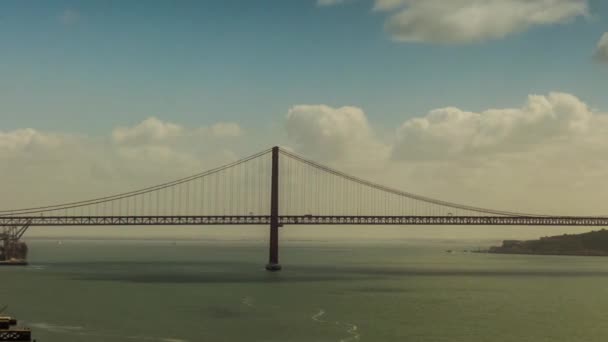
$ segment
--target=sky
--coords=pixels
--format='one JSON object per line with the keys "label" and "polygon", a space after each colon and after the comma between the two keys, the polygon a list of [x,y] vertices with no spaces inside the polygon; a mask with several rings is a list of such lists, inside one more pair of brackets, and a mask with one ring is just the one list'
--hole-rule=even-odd
{"label": "sky", "polygon": [[450,201],[505,210],[580,215],[608,214],[608,159],[608,2],[597,0],[403,0],[127,1],[6,1],[0,2],[0,171],[1,207],[9,208],[83,199],[162,182],[206,170],[278,144],[341,170],[405,190]]}

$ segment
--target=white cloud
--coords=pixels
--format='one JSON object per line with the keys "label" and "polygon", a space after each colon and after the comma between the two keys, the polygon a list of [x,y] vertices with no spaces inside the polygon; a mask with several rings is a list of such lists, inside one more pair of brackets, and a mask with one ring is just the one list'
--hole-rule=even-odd
{"label": "white cloud", "polygon": [[552,144],[584,137],[591,129],[594,122],[594,115],[587,105],[573,95],[561,93],[553,93],[546,96],[530,96],[527,103],[523,108],[491,109],[478,113],[465,111],[451,107],[433,110],[425,116],[408,120],[398,129],[398,139],[392,155],[398,159],[431,159],[460,158],[473,155],[507,152],[525,152],[535,145],[542,144]]}
{"label": "white cloud", "polygon": [[562,23],[587,14],[588,9],[587,0],[426,0],[376,0],[374,8],[379,11],[393,11],[385,25],[387,31],[395,40],[405,42],[424,42],[444,44],[450,44],[469,43],[497,39],[538,26]]}
{"label": "white cloud", "polygon": [[325,161],[360,162],[384,159],[388,154],[388,147],[377,140],[374,135],[363,110],[356,107],[348,107],[334,108],[323,105],[298,105],[291,108],[288,112],[286,126],[288,137],[295,145],[297,150],[313,158],[317,158]]}
{"label": "white cloud", "polygon": [[118,127],[113,130],[112,134],[112,138],[115,143],[122,144],[164,144],[174,142],[186,138],[196,137],[201,138],[232,138],[242,136],[242,129],[238,124],[230,122],[218,122],[209,127],[205,126],[194,128],[187,128],[181,125],[169,122],[165,122],[155,117],[151,117],[134,126],[130,127]]}
{"label": "white cloud", "polygon": [[184,130],[181,126],[176,124],[162,121],[154,117],[151,117],[132,127],[119,127],[113,130],[112,135],[114,142],[119,143],[146,143],[162,141],[181,135]]}
{"label": "white cloud", "polygon": [[20,153],[58,148],[73,140],[73,138],[67,135],[42,132],[29,128],[27,129],[19,129],[6,132],[0,131],[0,153]]}
{"label": "white cloud", "polygon": [[599,61],[604,63],[608,63],[608,32],[604,33],[597,45],[597,46],[595,54],[595,58]]}
{"label": "white cloud", "polygon": [[379,134],[368,121],[362,109],[354,107],[333,107],[321,105],[303,105],[291,107],[286,117],[284,135],[275,128],[249,133],[246,140],[233,137],[243,135],[238,124],[223,123],[196,128],[152,118],[131,127],[118,128],[111,134],[95,137],[66,133],[53,133],[30,129],[0,131],[0,168],[2,192],[11,195],[0,197],[0,208],[11,208],[76,200],[121,192],[176,179],[216,167],[276,144],[291,147],[297,153],[357,176],[411,192],[450,201],[499,209],[531,212],[569,214],[608,214],[604,206],[608,199],[608,114],[593,109],[573,94],[555,93],[542,96],[532,95],[521,107],[470,111],[452,107],[436,109],[422,116],[408,119],[391,134]]}
{"label": "white cloud", "polygon": [[333,6],[342,4],[348,1],[349,0],[317,0],[317,6],[323,6],[321,7],[329,6]]}
{"label": "white cloud", "polygon": [[553,93],[545,96],[531,95],[521,108],[490,109],[478,112],[472,112],[453,107],[432,110],[427,115],[406,120],[397,131],[396,139],[392,149],[392,159],[385,174],[372,176],[381,182],[416,193],[455,202],[515,211],[569,215],[608,215],[602,204],[608,200],[608,184],[604,181],[608,176],[608,162],[605,157],[608,152],[608,114],[594,110],[574,95],[561,93]]}
{"label": "white cloud", "polygon": [[209,129],[210,134],[215,137],[238,137],[242,135],[242,131],[241,127],[237,123],[229,122],[222,122],[212,125]]}
{"label": "white cloud", "polygon": [[[426,115],[406,120],[387,144],[379,141],[361,109],[353,107],[334,108],[326,106],[294,106],[287,116],[287,133],[295,152],[370,180],[396,188],[440,199],[478,206],[525,212],[582,215],[608,214],[602,204],[608,200],[608,162],[605,157],[608,152],[608,113],[597,112],[576,96],[564,93],[553,93],[546,95],[531,95],[521,108],[491,109],[473,112],[451,107],[432,110]],[[382,166],[370,168],[369,164]]]}
{"label": "white cloud", "polygon": [[74,134],[45,132],[29,128],[9,131],[0,131],[0,172],[3,176],[3,192],[10,193],[10,197],[0,197],[0,208],[6,209],[91,198],[134,189],[176,179],[216,167],[235,160],[241,154],[232,152],[236,138],[242,134],[240,126],[234,123],[217,123],[207,127],[191,128],[175,123],[166,122],[156,118],[149,118],[136,125],[117,127],[107,136],[92,137]]}
{"label": "white cloud", "polygon": [[407,4],[408,0],[376,0],[374,4],[374,10],[381,11],[388,11],[396,9],[403,6]]}

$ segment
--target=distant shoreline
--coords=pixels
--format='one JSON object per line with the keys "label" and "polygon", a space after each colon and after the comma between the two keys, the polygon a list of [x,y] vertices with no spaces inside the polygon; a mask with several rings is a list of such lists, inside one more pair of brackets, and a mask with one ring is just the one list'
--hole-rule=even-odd
{"label": "distant shoreline", "polygon": [[525,241],[517,240],[504,240],[501,246],[492,246],[486,251],[481,252],[496,254],[514,254],[537,255],[587,256],[608,256],[608,231],[603,230],[571,235],[566,234],[558,236],[544,237],[537,240],[529,240]]}

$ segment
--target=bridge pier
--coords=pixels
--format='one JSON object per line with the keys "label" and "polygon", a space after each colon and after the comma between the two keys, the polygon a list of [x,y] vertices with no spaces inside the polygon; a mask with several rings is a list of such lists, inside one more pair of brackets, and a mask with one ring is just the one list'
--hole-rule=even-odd
{"label": "bridge pier", "polygon": [[279,234],[278,230],[279,226],[271,223],[270,230],[270,236],[269,257],[269,261],[266,266],[266,270],[271,271],[278,271],[282,268],[279,262]]}
{"label": "bridge pier", "polygon": [[269,261],[266,266],[266,270],[271,271],[278,271],[282,268],[279,262],[279,226],[280,228],[279,219],[279,147],[274,146],[272,150],[272,165],[271,188],[270,236],[269,247]]}

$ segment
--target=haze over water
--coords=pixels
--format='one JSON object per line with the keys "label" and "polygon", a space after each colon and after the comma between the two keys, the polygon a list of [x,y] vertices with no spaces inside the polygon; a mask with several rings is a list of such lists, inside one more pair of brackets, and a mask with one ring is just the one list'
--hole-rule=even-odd
{"label": "haze over water", "polygon": [[254,241],[63,240],[30,240],[31,254],[29,267],[0,269],[0,302],[11,305],[9,311],[33,329],[39,341],[383,341],[604,341],[608,331],[605,313],[607,309],[608,267],[604,258],[545,256],[493,255],[461,252],[485,246],[491,241],[441,240],[408,240],[362,242],[290,241],[282,245],[283,272],[271,273],[262,270],[267,254],[267,244]]}

